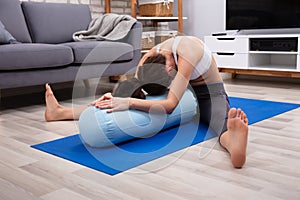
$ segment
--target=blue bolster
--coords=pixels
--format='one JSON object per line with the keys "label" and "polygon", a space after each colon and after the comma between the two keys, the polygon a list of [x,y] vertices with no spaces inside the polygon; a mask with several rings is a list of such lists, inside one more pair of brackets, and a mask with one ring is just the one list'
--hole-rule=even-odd
{"label": "blue bolster", "polygon": [[[143,138],[150,137],[164,129],[177,125],[191,121],[197,112],[197,101],[193,94],[190,90],[186,90],[175,110],[170,114],[165,114],[149,113],[137,110],[128,110],[109,113],[104,110],[99,109],[92,106],[88,107],[81,115],[79,121],[79,125],[80,135],[84,143],[92,147],[106,147],[135,138]],[[159,96],[147,96],[146,100],[160,100],[166,98],[167,94]]]}

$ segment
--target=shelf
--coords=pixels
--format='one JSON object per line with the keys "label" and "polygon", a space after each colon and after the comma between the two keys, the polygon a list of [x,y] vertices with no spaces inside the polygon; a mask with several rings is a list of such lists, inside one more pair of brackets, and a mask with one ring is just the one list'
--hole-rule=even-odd
{"label": "shelf", "polygon": [[285,66],[281,65],[263,65],[259,66],[252,66],[248,68],[248,69],[252,70],[250,69],[257,70],[269,70],[284,71],[297,72],[297,70],[296,70],[294,65],[283,65]]}
{"label": "shelf", "polygon": [[298,53],[299,52],[295,52],[289,51],[290,52],[284,51],[249,51],[250,54],[280,54],[293,55],[297,55]]}
{"label": "shelf", "polygon": [[297,54],[284,54],[280,53],[282,54],[250,54],[249,57],[249,69],[261,69],[268,70],[273,69],[271,70],[286,71],[296,71],[297,67]]}
{"label": "shelf", "polygon": [[[160,21],[177,21],[178,23],[178,31],[179,33],[183,33],[183,19],[188,19],[185,17],[183,17],[182,12],[182,0],[178,0],[178,17],[145,17],[137,16],[136,9],[137,4],[136,0],[130,0],[131,10],[131,16],[138,19],[139,20],[151,20],[155,22],[157,26],[157,22]],[[107,1],[109,0],[105,0]]]}
{"label": "shelf", "polygon": [[[137,16],[137,20],[146,20],[161,21],[178,21],[179,18],[177,17],[147,17]],[[182,17],[183,20],[185,20],[188,18],[186,17]]]}
{"label": "shelf", "polygon": [[242,69],[224,68],[219,68],[219,72],[230,73],[234,74],[233,75],[233,77],[237,74],[255,75],[267,76],[278,77],[299,78],[300,78],[300,72],[298,71],[279,71],[268,69],[269,70],[257,69]]}

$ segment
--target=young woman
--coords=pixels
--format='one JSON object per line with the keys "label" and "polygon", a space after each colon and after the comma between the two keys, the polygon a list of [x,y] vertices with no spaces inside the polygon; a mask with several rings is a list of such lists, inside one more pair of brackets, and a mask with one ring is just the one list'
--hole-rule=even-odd
{"label": "young woman", "polygon": [[[153,48],[146,54],[142,58],[138,66],[136,77],[139,75],[138,71],[143,68],[146,61],[158,55],[162,56],[166,59],[165,68],[169,76],[173,76],[175,71],[177,72],[171,85],[166,100],[149,100],[134,98],[125,98],[115,97],[109,93],[104,95],[100,98],[91,104],[102,109],[107,109],[107,113],[121,110],[132,109],[142,110],[147,112],[151,109],[158,109],[157,111],[171,113],[175,109],[187,87],[191,85],[197,97],[200,114],[200,121],[208,124],[215,132],[219,134],[219,142],[229,153],[231,157],[231,161],[234,167],[240,168],[244,165],[246,158],[246,152],[248,133],[248,120],[245,113],[242,110],[234,108],[229,109],[229,102],[224,88],[223,81],[220,75],[215,61],[211,53],[202,41],[195,37],[189,36],[177,36],[177,37],[169,39]],[[48,93],[51,97],[51,91],[48,87]],[[77,114],[74,110],[74,117]]]}
{"label": "young woman", "polygon": [[133,98],[124,99],[116,98],[111,96],[100,99],[93,104],[101,109],[108,109],[109,113],[117,110],[132,109],[142,110],[147,112],[153,106],[159,104],[167,113],[171,113],[175,108],[189,84],[191,85],[197,97],[200,113],[200,121],[204,122],[217,133],[219,134],[219,142],[229,153],[231,157],[231,161],[234,167],[239,168],[244,165],[246,158],[246,152],[248,133],[248,120],[245,113],[241,109],[229,108],[229,103],[227,95],[224,88],[223,81],[219,73],[217,65],[211,53],[207,47],[202,41],[195,37],[189,36],[177,36],[177,37],[169,39],[153,48],[148,53],[144,55],[139,64],[138,68],[142,68],[146,59],[158,54],[163,55],[166,59],[166,69],[170,76],[175,69],[177,73],[172,83],[166,100],[144,100]]}

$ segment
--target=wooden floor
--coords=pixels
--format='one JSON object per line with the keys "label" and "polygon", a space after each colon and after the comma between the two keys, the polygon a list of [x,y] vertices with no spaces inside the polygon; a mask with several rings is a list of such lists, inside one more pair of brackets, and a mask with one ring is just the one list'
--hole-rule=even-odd
{"label": "wooden floor", "polygon": [[[34,105],[23,105],[24,98],[16,96],[12,98],[21,105],[15,102],[13,108],[1,109],[0,125],[0,200],[25,200],[30,199],[59,200],[118,199],[148,199],[177,200],[188,199],[192,200],[205,199],[253,199],[257,200],[264,199],[300,199],[300,108],[260,122],[250,126],[246,165],[241,169],[234,169],[229,161],[229,156],[219,145],[215,139],[194,146],[117,175],[111,176],[105,174],[31,148],[30,145],[68,136],[78,133],[77,123],[72,121],[46,123],[43,118],[44,110],[44,104],[38,103]],[[236,79],[226,81],[226,88],[230,96],[234,96],[295,103],[300,103],[300,83],[291,83]],[[66,100],[61,103],[67,106],[72,106],[72,100]],[[76,104],[84,103],[87,99],[77,99]]]}

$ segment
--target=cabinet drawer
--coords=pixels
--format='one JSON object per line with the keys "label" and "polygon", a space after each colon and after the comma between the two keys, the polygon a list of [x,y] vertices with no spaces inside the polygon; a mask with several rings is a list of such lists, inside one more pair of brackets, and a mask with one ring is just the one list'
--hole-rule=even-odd
{"label": "cabinet drawer", "polygon": [[230,52],[237,53],[235,52],[242,53],[248,53],[249,46],[248,39],[246,38],[234,37],[219,37],[207,36],[209,37],[205,37],[205,43],[209,48],[212,52]]}
{"label": "cabinet drawer", "polygon": [[217,63],[218,67],[230,68],[247,69],[248,67],[248,54],[229,53],[228,53],[213,53],[213,55]]}

